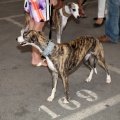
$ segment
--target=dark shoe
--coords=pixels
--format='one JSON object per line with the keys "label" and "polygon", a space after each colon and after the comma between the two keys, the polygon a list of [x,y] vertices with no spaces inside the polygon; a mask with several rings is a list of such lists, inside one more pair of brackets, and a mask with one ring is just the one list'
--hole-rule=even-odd
{"label": "dark shoe", "polygon": [[105,35],[102,36],[97,39],[101,42],[111,43],[111,42],[107,36]]}
{"label": "dark shoe", "polygon": [[94,27],[99,27],[103,25],[104,23],[104,18],[101,23],[94,23]]}
{"label": "dark shoe", "polygon": [[[99,17],[95,17],[94,19],[93,17],[93,20],[97,20],[98,18]],[[106,20],[105,16],[103,19]]]}

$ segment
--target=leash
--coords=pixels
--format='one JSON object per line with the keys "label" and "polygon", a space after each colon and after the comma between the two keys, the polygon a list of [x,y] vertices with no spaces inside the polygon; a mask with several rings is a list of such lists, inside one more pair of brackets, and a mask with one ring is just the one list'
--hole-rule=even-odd
{"label": "leash", "polygon": [[50,41],[52,37],[52,26],[53,20],[52,22],[53,13],[53,9],[54,9],[53,5],[51,5],[51,9],[50,22],[50,28],[49,37]]}

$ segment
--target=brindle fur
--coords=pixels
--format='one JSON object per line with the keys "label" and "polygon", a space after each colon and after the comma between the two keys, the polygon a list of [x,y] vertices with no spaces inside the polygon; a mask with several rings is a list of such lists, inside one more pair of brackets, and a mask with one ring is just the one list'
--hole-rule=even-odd
{"label": "brindle fur", "polygon": [[[55,68],[55,70],[52,70],[53,81],[52,82],[52,91],[51,95],[48,99],[48,101],[52,101],[54,98],[54,96],[56,89],[57,82],[58,76],[59,73],[61,77],[63,82],[66,99],[65,98],[64,103],[67,103],[69,100],[69,92],[68,77],[68,73],[76,67],[83,61],[92,72],[89,74],[92,74],[93,70],[93,68],[94,70],[97,62],[106,72],[107,73],[107,77],[106,82],[110,84],[111,80],[108,68],[105,62],[104,53],[102,45],[97,38],[89,36],[82,36],[78,38],[67,43],[61,44],[55,44],[55,46],[54,50],[52,54],[46,57],[46,59],[49,58],[49,59],[53,64]],[[28,43],[32,42],[33,43],[43,51],[47,45],[49,41],[43,34],[33,31],[29,31],[28,33],[24,34],[24,38]],[[88,82],[93,78],[89,76],[86,80],[89,80],[86,82]],[[87,59],[87,57],[90,53],[90,55]],[[48,63],[48,68],[49,66],[49,61]]]}

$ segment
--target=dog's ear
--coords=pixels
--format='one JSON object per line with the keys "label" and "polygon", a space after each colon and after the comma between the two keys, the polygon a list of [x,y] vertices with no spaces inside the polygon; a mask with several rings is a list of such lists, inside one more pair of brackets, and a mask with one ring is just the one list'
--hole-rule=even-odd
{"label": "dog's ear", "polygon": [[38,42],[38,40],[37,36],[33,34],[31,38],[33,42]]}
{"label": "dog's ear", "polygon": [[66,5],[70,7],[68,8],[71,8],[71,2],[67,2]]}

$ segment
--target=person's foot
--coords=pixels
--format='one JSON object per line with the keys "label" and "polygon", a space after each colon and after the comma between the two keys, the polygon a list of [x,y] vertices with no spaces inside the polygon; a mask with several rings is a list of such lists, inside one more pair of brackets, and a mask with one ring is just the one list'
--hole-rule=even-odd
{"label": "person's foot", "polygon": [[47,63],[45,59],[40,59],[42,58],[35,59],[33,56],[32,58],[32,62],[31,62],[33,66],[47,66]]}
{"label": "person's foot", "polygon": [[111,43],[112,42],[106,35],[102,35],[104,36],[98,37],[98,40],[101,42]]}
{"label": "person's foot", "polygon": [[32,63],[32,66],[47,66],[47,62],[45,61],[43,62],[41,61],[37,63]]}
{"label": "person's foot", "polygon": [[98,18],[94,24],[94,27],[99,27],[103,25],[104,23],[104,18]]}
{"label": "person's foot", "polygon": [[79,14],[81,18],[87,18],[87,16],[82,7],[80,7],[79,10]]}
{"label": "person's foot", "polygon": [[39,62],[36,66],[47,66],[47,64],[46,59],[43,59],[43,60]]}

